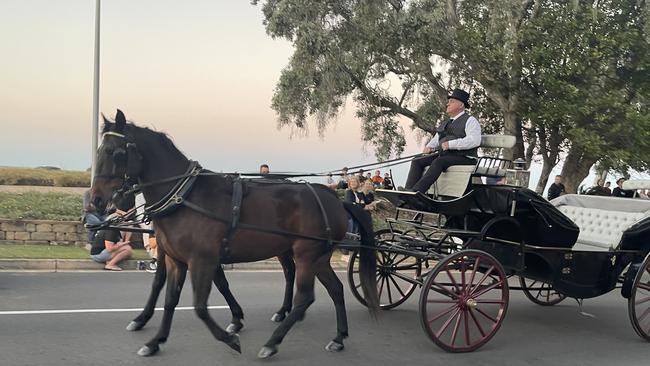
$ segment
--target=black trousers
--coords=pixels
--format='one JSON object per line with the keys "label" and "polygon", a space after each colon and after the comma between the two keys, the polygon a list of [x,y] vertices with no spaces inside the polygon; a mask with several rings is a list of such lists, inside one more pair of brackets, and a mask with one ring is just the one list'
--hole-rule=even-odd
{"label": "black trousers", "polygon": [[[451,153],[444,153],[440,155],[435,154],[419,159],[413,160],[410,167],[405,188],[425,193],[438,178],[442,172],[452,165],[474,165],[476,161],[463,155],[459,155]],[[423,176],[423,171],[428,166],[430,167]]]}

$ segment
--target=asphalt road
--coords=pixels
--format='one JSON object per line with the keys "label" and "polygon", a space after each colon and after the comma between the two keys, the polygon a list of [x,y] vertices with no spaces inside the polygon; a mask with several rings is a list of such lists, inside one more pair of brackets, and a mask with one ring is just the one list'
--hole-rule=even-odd
{"label": "asphalt road", "polygon": [[[449,354],[436,347],[424,334],[420,327],[417,309],[418,292],[407,302],[396,309],[384,312],[378,322],[372,321],[366,310],[356,302],[345,286],[350,330],[344,351],[337,354],[327,353],[322,347],[335,335],[335,319],[333,305],[321,285],[317,286],[317,300],[309,310],[305,320],[297,324],[285,339],[278,354],[269,360],[261,361],[255,357],[259,349],[270,335],[275,325],[268,319],[280,304],[283,288],[282,274],[278,272],[227,272],[231,288],[246,312],[245,327],[241,333],[243,353],[239,355],[214,339],[192,310],[177,311],[169,340],[155,357],[143,358],[134,353],[154,334],[162,315],[158,311],[151,323],[140,332],[129,333],[123,328],[137,313],[128,309],[141,307],[150,285],[151,274],[141,272],[28,273],[0,272],[0,366],[33,365],[111,365],[309,365],[314,366],[338,364],[363,365],[501,365],[648,365],[650,361],[650,345],[639,338],[629,323],[626,302],[617,291],[599,298],[585,301],[584,310],[595,317],[581,315],[575,302],[571,300],[550,308],[532,304],[520,293],[512,290],[508,314],[500,331],[490,342],[476,352],[464,354]],[[70,310],[74,309],[127,309],[122,312],[11,315],[6,311],[45,310]],[[228,309],[214,309],[210,311],[221,325],[226,326],[230,319]],[[191,306],[191,284],[186,284],[180,306]],[[209,305],[225,305],[223,301],[214,290]]]}

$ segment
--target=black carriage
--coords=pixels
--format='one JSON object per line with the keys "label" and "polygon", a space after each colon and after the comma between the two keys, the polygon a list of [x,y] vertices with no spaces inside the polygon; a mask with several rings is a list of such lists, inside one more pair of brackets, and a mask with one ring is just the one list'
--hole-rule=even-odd
{"label": "black carriage", "polygon": [[[580,300],[598,296],[619,288],[623,297],[627,298],[629,316],[636,333],[650,342],[650,201],[581,195],[566,195],[549,202],[531,190],[507,184],[485,185],[485,178],[501,179],[509,170],[509,161],[492,158],[480,158],[475,166],[450,167],[426,195],[422,193],[378,190],[377,194],[397,206],[396,217],[387,220],[388,228],[377,232],[377,277],[382,309],[391,309],[401,304],[420,286],[419,315],[423,329],[430,339],[446,351],[455,352],[473,351],[489,341],[502,325],[508,307],[509,289],[520,289],[534,303],[546,306],[554,305],[569,297]],[[352,255],[348,266],[348,278],[353,295],[363,304],[365,300],[359,290],[356,255]],[[508,147],[514,139],[484,138],[484,147]]]}

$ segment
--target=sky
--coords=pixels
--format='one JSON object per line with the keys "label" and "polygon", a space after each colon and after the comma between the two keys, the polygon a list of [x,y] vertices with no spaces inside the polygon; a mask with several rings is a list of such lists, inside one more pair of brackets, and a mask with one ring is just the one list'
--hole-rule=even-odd
{"label": "sky", "polygon": [[[354,107],[350,102],[321,139],[313,123],[307,136],[296,136],[289,128],[277,129],[277,116],[270,106],[275,85],[292,52],[291,44],[283,40],[274,40],[265,33],[261,9],[245,1],[186,0],[110,0],[101,3],[100,111],[112,119],[119,107],[130,121],[168,133],[185,155],[214,171],[256,171],[261,163],[268,163],[273,171],[326,171],[375,161],[371,148],[361,143],[360,122],[354,116]],[[0,148],[0,166],[37,166],[50,165],[73,170],[85,170],[91,163],[93,63],[95,0],[2,0],[0,5],[0,116],[2,130]],[[404,156],[420,152],[424,142],[411,135],[408,120],[402,125],[407,134],[407,146]],[[398,184],[403,184],[408,166],[393,167]],[[539,168],[533,167],[531,181],[536,184]]]}

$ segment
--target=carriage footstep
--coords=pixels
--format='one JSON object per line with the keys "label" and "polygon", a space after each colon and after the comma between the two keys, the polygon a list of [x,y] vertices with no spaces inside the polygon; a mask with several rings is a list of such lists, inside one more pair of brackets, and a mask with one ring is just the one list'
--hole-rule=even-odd
{"label": "carriage footstep", "polygon": [[146,345],[139,349],[137,353],[139,356],[146,357],[151,356],[158,352],[159,351],[159,347],[158,346],[150,347]]}
{"label": "carriage footstep", "polygon": [[272,347],[264,346],[258,353],[258,358],[263,359],[269,358],[270,357],[277,353],[278,351],[277,347]]}
{"label": "carriage footstep", "polygon": [[325,346],[325,350],[329,351],[330,352],[339,352],[343,350],[344,349],[344,345],[335,341],[331,341]]}
{"label": "carriage footstep", "polygon": [[137,331],[142,329],[144,325],[144,324],[136,322],[137,321],[132,321],[127,325],[126,330],[129,331]]}

